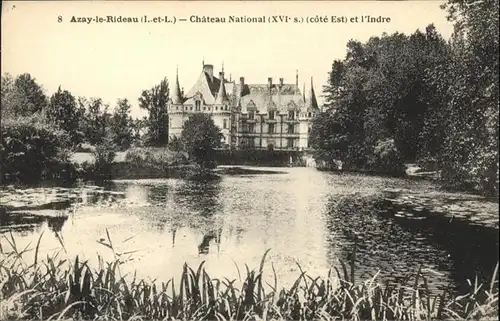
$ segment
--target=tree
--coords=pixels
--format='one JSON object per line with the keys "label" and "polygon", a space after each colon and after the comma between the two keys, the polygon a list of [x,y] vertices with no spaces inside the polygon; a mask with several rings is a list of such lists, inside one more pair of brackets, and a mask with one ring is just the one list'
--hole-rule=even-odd
{"label": "tree", "polygon": [[2,75],[2,90],[1,94],[2,98],[2,114],[6,116],[12,116],[29,117],[35,114],[41,113],[47,106],[47,98],[42,88],[29,73],[24,74],[20,75],[14,79],[10,74],[6,74]]}
{"label": "tree", "polygon": [[148,110],[148,135],[147,144],[155,146],[165,146],[168,142],[168,121],[167,104],[169,97],[169,86],[167,78],[164,78],[160,83],[149,90],[144,90],[139,100],[139,107]]}
{"label": "tree", "polygon": [[130,115],[131,106],[127,99],[118,99],[117,106],[112,116],[111,121],[111,129],[113,133],[114,137],[114,141],[120,150],[124,150],[128,149],[131,145],[133,141],[134,133],[134,124],[133,120]]}
{"label": "tree", "polygon": [[83,119],[84,123],[83,128],[85,139],[88,143],[94,146],[102,143],[105,136],[107,128],[109,128],[111,120],[111,115],[108,111],[109,107],[108,105],[103,104],[102,99],[98,98],[92,98],[88,100],[81,98],[79,101],[80,104],[84,106],[85,112]]}
{"label": "tree", "polygon": [[459,185],[465,184],[484,192],[498,197],[499,171],[498,159],[499,77],[499,33],[498,0],[483,0],[479,1],[449,0],[444,7],[449,12],[449,19],[455,23],[455,32],[451,41],[452,57],[449,70],[446,76],[450,81],[449,91],[451,99],[447,101],[445,106],[447,123],[446,128],[446,136],[441,161],[443,170],[442,177],[448,184]]}
{"label": "tree", "polygon": [[[391,147],[398,156],[389,158],[396,160],[415,161],[420,154],[419,148],[430,148],[423,141],[423,129],[425,124],[428,132],[435,132],[436,128],[431,121],[426,121],[426,117],[435,115],[428,109],[440,100],[431,95],[438,94],[433,87],[425,83],[431,71],[446,61],[447,45],[432,25],[428,25],[425,33],[417,31],[408,36],[398,33],[391,35],[384,34],[380,37],[372,37],[365,43],[353,40],[347,43],[346,57],[343,61],[337,60],[333,62],[327,85],[324,88],[326,99],[327,114],[318,115],[325,120],[319,119],[313,123],[313,134],[314,138],[312,143],[322,150],[316,155],[329,163],[333,150],[336,158],[342,160],[344,167],[379,171],[378,161],[381,142],[394,142]],[[329,114],[333,116],[335,120],[328,120]],[[321,130],[314,129],[319,124]]]}
{"label": "tree", "polygon": [[46,112],[48,119],[60,128],[69,134],[73,147],[78,146],[83,140],[83,134],[80,129],[81,129],[80,122],[82,110],[77,107],[75,98],[69,91],[65,90],[63,91],[60,86],[57,92],[52,95]]}
{"label": "tree", "polygon": [[194,114],[185,122],[181,136],[181,140],[186,152],[191,160],[203,168],[212,167],[214,164],[216,148],[220,148],[222,145],[222,140],[223,136],[220,130],[209,116],[202,114]]}

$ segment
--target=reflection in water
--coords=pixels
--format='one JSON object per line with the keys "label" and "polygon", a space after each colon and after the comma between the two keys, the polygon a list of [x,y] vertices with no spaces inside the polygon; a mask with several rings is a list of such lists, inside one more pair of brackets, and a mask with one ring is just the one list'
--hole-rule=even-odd
{"label": "reflection in water", "polygon": [[[144,277],[164,279],[180,275],[184,261],[193,266],[204,260],[212,277],[238,278],[238,272],[234,265],[256,268],[266,250],[271,249],[267,257],[273,264],[282,286],[294,282],[299,272],[296,261],[307,273],[325,275],[331,266],[339,267],[339,259],[347,263],[354,259],[355,277],[359,280],[371,277],[380,269],[380,280],[391,283],[404,281],[414,274],[421,264],[433,290],[440,290],[451,284],[455,289],[475,272],[489,277],[498,258],[498,229],[475,227],[458,219],[452,222],[439,215],[434,216],[421,210],[417,213],[408,208],[402,209],[385,203],[382,190],[386,188],[407,188],[425,195],[436,189],[429,183],[386,178],[322,173],[309,168],[285,168],[282,174],[211,177],[206,179],[190,180],[171,179],[118,181],[106,187],[88,187],[71,191],[79,205],[70,220],[63,218],[45,218],[6,214],[0,216],[1,231],[12,230],[14,226],[30,226],[31,230],[13,231],[18,243],[35,244],[40,231],[33,230],[33,224],[40,229],[48,228],[63,235],[66,249],[71,255],[78,254],[92,262],[97,251],[107,259],[113,259],[113,252],[97,244],[109,231],[116,252],[138,251],[133,254],[134,260],[126,268],[136,271]],[[41,244],[41,251],[51,252],[59,247],[58,241],[46,233]],[[264,274],[273,275],[268,263],[264,268]],[[402,211],[408,214],[407,219],[396,216]]]}

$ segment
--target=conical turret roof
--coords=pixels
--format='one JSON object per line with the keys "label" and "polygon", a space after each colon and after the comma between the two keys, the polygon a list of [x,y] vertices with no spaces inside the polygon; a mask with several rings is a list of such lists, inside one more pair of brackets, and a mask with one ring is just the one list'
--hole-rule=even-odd
{"label": "conical turret roof", "polygon": [[222,70],[220,73],[220,84],[217,96],[215,102],[215,104],[222,104],[229,101],[226,91],[224,83],[224,73],[223,68],[222,66]]}
{"label": "conical turret roof", "polygon": [[310,110],[314,110],[318,109],[318,105],[314,89],[313,83],[313,79],[311,76],[311,87],[309,91],[309,93],[306,100],[306,107]]}
{"label": "conical turret roof", "polygon": [[182,104],[182,95],[179,83],[178,74],[178,67],[176,73],[176,78],[172,94],[172,102],[175,104]]}

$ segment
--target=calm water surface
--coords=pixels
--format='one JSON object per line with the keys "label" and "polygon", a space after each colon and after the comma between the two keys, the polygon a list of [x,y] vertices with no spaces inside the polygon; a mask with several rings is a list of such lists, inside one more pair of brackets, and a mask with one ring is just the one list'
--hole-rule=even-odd
{"label": "calm water surface", "polygon": [[[379,282],[400,283],[417,272],[421,264],[432,289],[436,291],[450,287],[456,290],[465,285],[465,278],[490,275],[498,258],[498,229],[474,226],[447,218],[394,217],[395,208],[384,203],[384,189],[408,189],[432,197],[437,188],[428,182],[319,172],[311,168],[279,168],[280,173],[251,175],[222,175],[217,178],[198,180],[169,179],[117,181],[101,190],[81,188],[81,197],[68,219],[52,219],[30,222],[12,231],[19,248],[36,241],[43,231],[40,251],[47,254],[61,249],[56,233],[62,235],[64,245],[70,257],[77,254],[95,264],[98,253],[108,260],[119,254],[130,261],[122,267],[123,273],[137,271],[138,276],[165,281],[173,276],[179,276],[184,261],[194,268],[203,260],[210,275],[216,277],[238,278],[240,273],[245,273],[245,263],[251,268],[258,268],[264,251],[271,249],[267,257],[265,272],[271,276],[271,261],[281,285],[290,285],[301,274],[298,265],[310,274],[326,276],[330,267],[340,267],[339,261],[350,262],[355,259],[355,277],[361,280],[372,276],[379,270]],[[115,253],[98,242],[107,241],[106,229],[112,241]]]}

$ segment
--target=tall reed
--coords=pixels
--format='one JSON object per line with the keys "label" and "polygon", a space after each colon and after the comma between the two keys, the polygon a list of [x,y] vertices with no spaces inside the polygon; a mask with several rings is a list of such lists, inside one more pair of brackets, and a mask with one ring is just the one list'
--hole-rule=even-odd
{"label": "tall reed", "polygon": [[[269,250],[264,254],[257,270],[250,270],[245,264],[246,274],[241,285],[237,287],[236,280],[211,278],[205,269],[203,261],[195,271],[185,263],[178,285],[173,279],[160,283],[137,279],[135,274],[128,279],[120,273],[120,266],[127,263],[114,249],[108,232],[108,242],[101,242],[114,251],[114,260],[105,263],[100,256],[97,268],[90,267],[88,262],[80,260],[78,256],[70,260],[60,257],[61,251],[40,261],[39,253],[41,234],[34,249],[34,262],[27,262],[23,258],[30,245],[19,251],[13,235],[3,237],[8,250],[0,246],[0,320],[28,319],[47,320],[76,319],[111,320],[305,320],[420,320],[443,319],[496,319],[498,311],[498,264],[495,269],[492,280],[487,288],[475,282],[469,293],[458,297],[450,297],[445,293],[438,295],[430,294],[427,281],[419,269],[412,286],[382,286],[376,282],[376,277],[360,282],[354,282],[353,263],[349,268],[342,263],[341,271],[335,268],[330,270],[326,278],[309,276],[299,265],[300,274],[291,287],[279,289],[276,273],[272,264],[271,283],[265,282],[263,272]],[[64,251],[64,242],[59,238]]]}

